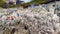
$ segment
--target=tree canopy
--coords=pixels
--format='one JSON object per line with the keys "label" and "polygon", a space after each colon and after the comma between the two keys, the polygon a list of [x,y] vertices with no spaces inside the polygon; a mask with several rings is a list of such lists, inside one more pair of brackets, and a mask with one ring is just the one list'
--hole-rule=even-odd
{"label": "tree canopy", "polygon": [[0,7],[1,7],[5,4],[7,3],[2,0],[0,0]]}

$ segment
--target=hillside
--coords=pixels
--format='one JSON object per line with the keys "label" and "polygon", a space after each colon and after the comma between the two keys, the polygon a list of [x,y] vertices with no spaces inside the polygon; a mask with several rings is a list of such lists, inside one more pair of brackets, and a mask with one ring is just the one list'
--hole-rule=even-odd
{"label": "hillside", "polygon": [[[43,3],[44,5],[45,3],[52,2],[56,0],[32,0],[31,3],[34,3],[34,4],[40,4]],[[56,1],[57,1],[57,0]]]}
{"label": "hillside", "polygon": [[22,4],[25,6],[28,6],[32,4],[45,4],[56,1],[54,0],[33,0],[30,2]]}
{"label": "hillside", "polygon": [[[9,6],[11,8],[16,7],[20,7],[21,5],[24,6],[28,6],[32,4],[42,4],[47,3],[51,1],[55,1],[53,0],[32,0],[31,2],[25,3],[18,5],[18,3],[15,7],[15,5]],[[2,7],[5,3],[3,0],[0,0],[0,7]]]}

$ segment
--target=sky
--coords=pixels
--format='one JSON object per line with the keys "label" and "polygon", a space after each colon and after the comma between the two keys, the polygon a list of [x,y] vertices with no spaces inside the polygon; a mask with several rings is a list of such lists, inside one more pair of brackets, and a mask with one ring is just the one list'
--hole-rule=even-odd
{"label": "sky", "polygon": [[20,0],[26,2],[30,2],[32,0]]}

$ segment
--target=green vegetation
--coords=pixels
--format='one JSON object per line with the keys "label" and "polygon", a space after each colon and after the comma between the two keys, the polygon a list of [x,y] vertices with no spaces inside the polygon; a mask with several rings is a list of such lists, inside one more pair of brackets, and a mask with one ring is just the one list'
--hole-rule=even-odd
{"label": "green vegetation", "polygon": [[1,7],[5,4],[7,3],[2,0],[0,0],[0,7]]}
{"label": "green vegetation", "polygon": [[10,5],[9,8],[20,7],[22,5],[19,4],[17,5]]}
{"label": "green vegetation", "polygon": [[27,6],[31,4],[39,4],[49,1],[47,0],[33,0],[30,2],[22,4],[26,6]]}
{"label": "green vegetation", "polygon": [[31,3],[35,4],[39,4],[47,1],[48,0],[32,0]]}
{"label": "green vegetation", "polygon": [[[21,5],[25,6],[29,6],[31,4],[40,4],[47,1],[48,0],[32,0],[31,2],[20,4],[22,5],[16,4],[18,5],[10,5],[9,8],[18,7],[22,6]],[[1,7],[5,4],[7,3],[2,0],[0,0],[0,7]]]}

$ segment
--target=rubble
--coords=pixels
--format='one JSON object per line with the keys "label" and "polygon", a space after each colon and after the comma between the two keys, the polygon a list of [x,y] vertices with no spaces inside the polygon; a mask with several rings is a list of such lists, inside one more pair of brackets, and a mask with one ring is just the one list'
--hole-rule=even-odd
{"label": "rubble", "polygon": [[[14,9],[12,13],[8,12],[8,14],[4,14],[1,18],[0,21],[1,19],[1,26],[3,27],[4,31],[5,31],[4,27],[5,28],[11,29],[10,30],[9,34],[11,32],[14,34],[58,34],[60,31],[60,26],[59,28],[60,24],[60,20],[59,22],[60,18],[57,14],[53,13],[56,11],[54,11],[55,9],[56,8],[52,7],[47,10],[46,7],[44,7],[40,5],[40,6],[33,8],[21,9],[15,10]],[[11,31],[14,30],[14,32]],[[47,6],[47,8],[48,8],[48,7]],[[22,12],[21,13],[21,11],[22,11]],[[4,15],[5,15],[5,16],[4,17]]]}

